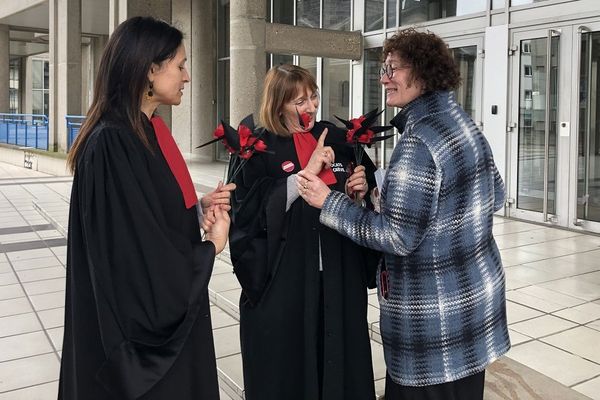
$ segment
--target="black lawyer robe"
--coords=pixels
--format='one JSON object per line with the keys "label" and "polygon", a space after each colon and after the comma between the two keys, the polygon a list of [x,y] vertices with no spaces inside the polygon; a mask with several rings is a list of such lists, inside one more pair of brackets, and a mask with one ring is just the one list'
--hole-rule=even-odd
{"label": "black lawyer robe", "polygon": [[149,151],[131,130],[117,120],[99,122],[86,142],[84,150],[78,158],[72,189],[68,236],[65,326],[58,398],[66,400],[149,399],[219,399],[207,287],[213,266],[215,251],[213,243],[201,241],[196,206],[186,210],[181,191],[158,146],[153,129],[146,118],[146,134],[154,151]]}
{"label": "black lawyer robe", "polygon": [[[277,136],[267,132],[263,138],[268,149],[275,154],[258,153],[250,159],[236,179],[237,188],[232,199],[233,217],[230,232],[230,250],[235,272],[243,288],[240,303],[240,333],[244,372],[245,395],[247,400],[318,400],[365,400],[374,398],[374,387],[367,319],[367,284],[372,281],[379,254],[361,247],[319,223],[319,210],[311,207],[299,197],[286,213],[287,177],[301,170],[292,138]],[[336,156],[333,169],[338,182],[331,189],[343,191],[347,176],[346,167],[354,159],[352,147],[345,145],[344,132],[330,125],[326,143],[333,146]],[[372,188],[374,166],[366,155],[364,159]],[[324,129],[323,123],[317,123],[311,132],[316,139]],[[319,237],[324,270],[319,272]]]}

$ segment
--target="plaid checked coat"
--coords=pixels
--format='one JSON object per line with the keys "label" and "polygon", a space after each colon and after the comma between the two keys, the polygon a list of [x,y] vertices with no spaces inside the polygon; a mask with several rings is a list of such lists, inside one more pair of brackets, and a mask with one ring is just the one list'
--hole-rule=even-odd
{"label": "plaid checked coat", "polygon": [[393,152],[381,193],[381,214],[357,206],[345,194],[332,191],[326,199],[320,217],[321,222],[347,236],[361,245],[384,252],[389,276],[389,294],[384,299],[379,286],[380,320],[387,371],[395,383],[408,386],[425,386],[458,380],[481,371],[510,349],[505,307],[505,279],[499,252],[492,235],[493,213],[503,206],[505,194],[502,180],[495,166],[490,148],[483,134],[456,101],[452,93],[440,91],[424,94],[404,107],[391,123],[403,133]]}

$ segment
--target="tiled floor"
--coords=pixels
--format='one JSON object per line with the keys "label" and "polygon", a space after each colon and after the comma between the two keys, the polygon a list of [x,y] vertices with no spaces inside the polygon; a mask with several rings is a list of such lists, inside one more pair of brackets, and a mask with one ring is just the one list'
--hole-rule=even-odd
{"label": "tiled floor", "polygon": [[[0,163],[0,400],[37,399],[55,399],[61,347],[64,305],[67,211],[71,179],[67,177],[53,177]],[[600,399],[600,267],[600,237],[517,221],[496,218],[494,231],[502,254],[507,280],[507,304],[510,331],[513,347],[507,356],[593,399]],[[238,327],[239,312],[237,306],[240,290],[225,252],[216,263],[210,286],[210,293],[217,360],[223,400],[242,398],[242,383]],[[378,306],[376,294],[370,293],[368,320],[371,328],[376,386],[380,393],[383,389],[385,371],[378,327]],[[200,165],[191,162],[191,174],[198,190],[214,187],[223,174],[223,165],[217,163]]]}

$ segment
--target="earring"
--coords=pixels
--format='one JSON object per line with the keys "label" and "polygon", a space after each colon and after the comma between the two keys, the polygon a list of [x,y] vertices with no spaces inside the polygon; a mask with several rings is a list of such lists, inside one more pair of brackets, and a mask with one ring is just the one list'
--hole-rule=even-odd
{"label": "earring", "polygon": [[149,89],[147,93],[148,98],[153,96],[153,90],[152,92],[153,87],[153,83],[151,82],[149,82]]}

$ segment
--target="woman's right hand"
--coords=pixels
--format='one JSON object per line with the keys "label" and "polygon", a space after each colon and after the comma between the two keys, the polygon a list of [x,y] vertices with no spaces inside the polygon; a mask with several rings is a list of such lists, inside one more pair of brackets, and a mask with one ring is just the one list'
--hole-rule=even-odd
{"label": "woman's right hand", "polygon": [[324,145],[328,130],[327,131],[327,127],[322,133],[318,140],[317,145],[304,169],[316,175],[317,175],[321,172],[323,168],[330,168],[335,159],[335,154],[332,148]]}
{"label": "woman's right hand", "polygon": [[209,224],[203,224],[203,228],[206,233],[206,239],[214,243],[217,255],[224,249],[227,242],[230,224],[230,218],[228,213],[221,208],[221,206],[214,206],[209,210],[210,218],[213,222]]}

